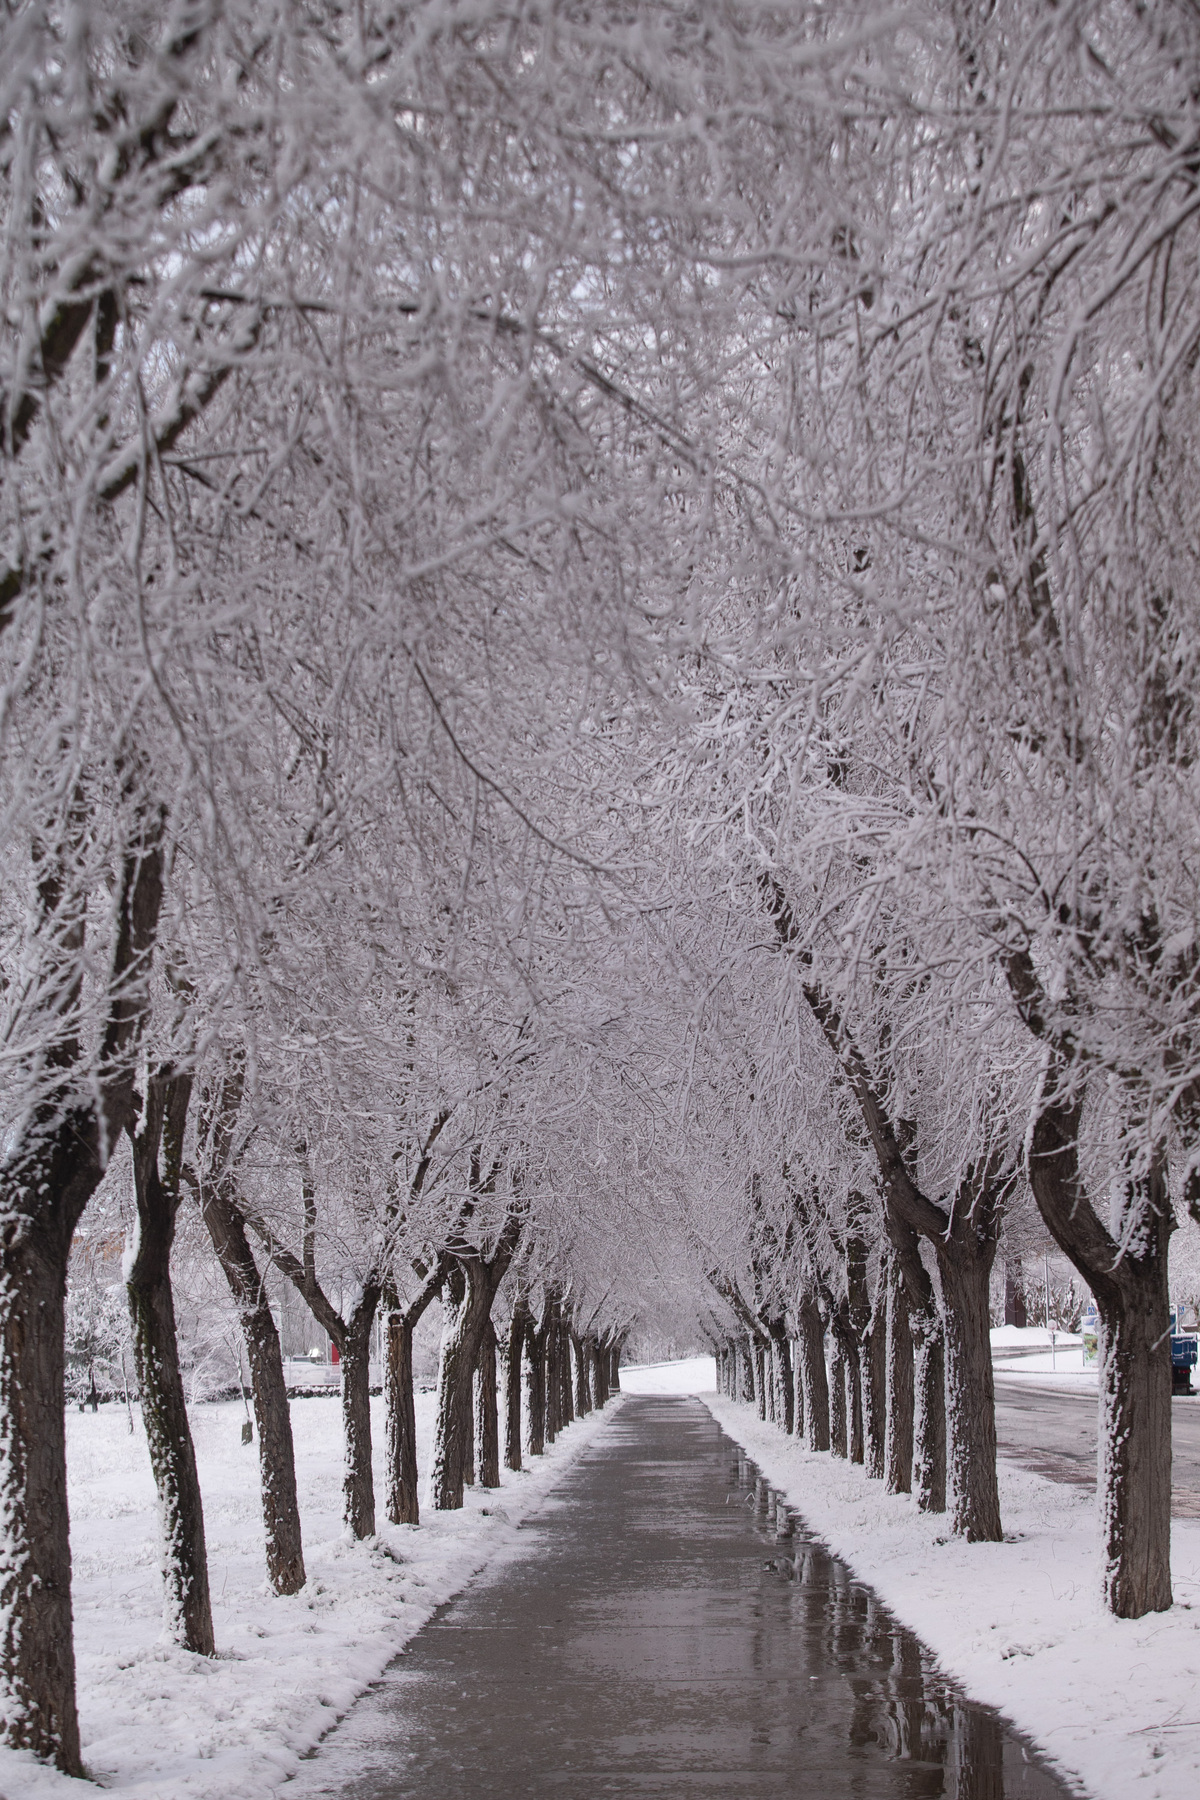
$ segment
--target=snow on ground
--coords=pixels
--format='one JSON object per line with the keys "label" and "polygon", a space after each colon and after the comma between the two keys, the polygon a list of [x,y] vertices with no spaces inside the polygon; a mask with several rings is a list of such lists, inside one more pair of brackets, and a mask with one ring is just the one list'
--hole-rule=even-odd
{"label": "snow on ground", "polygon": [[644,1365],[622,1365],[620,1375],[622,1392],[643,1395],[689,1395],[716,1391],[716,1365],[714,1356],[704,1355],[672,1362]]}
{"label": "snow on ground", "polygon": [[975,1697],[1000,1709],[1096,1800],[1194,1800],[1200,1780],[1200,1708],[1195,1695],[1200,1666],[1200,1522],[1173,1522],[1174,1608],[1138,1621],[1116,1621],[1100,1605],[1097,1522],[1093,1497],[1001,1461],[1000,1480],[1006,1543],[970,1545],[947,1537],[946,1517],[918,1513],[910,1496],[889,1496],[856,1465],[807,1450],[757,1418],[751,1407],[706,1394],[704,1404],[813,1529],[935,1653],[941,1665]]}
{"label": "snow on ground", "polygon": [[1083,1340],[1080,1334],[1057,1331],[1053,1333],[1043,1327],[1005,1327],[992,1328],[990,1335],[993,1358],[997,1369],[1008,1375],[1050,1375],[1060,1378],[1070,1378],[1066,1385],[1084,1386],[1096,1390],[1098,1375],[1096,1363],[1085,1365]]}
{"label": "snow on ground", "polygon": [[[191,1413],[203,1494],[218,1657],[206,1660],[163,1642],[155,1496],[140,1419],[131,1437],[123,1406],[67,1415],[79,1698],[85,1763],[102,1786],[136,1800],[264,1800],[434,1611],[514,1537],[517,1521],[537,1504],[619,1404],[572,1426],[523,1473],[503,1471],[500,1491],[469,1490],[462,1513],[425,1514],[419,1528],[382,1525],[372,1543],[349,1544],[341,1533],[342,1438],[338,1399],[324,1396],[291,1403],[308,1581],[299,1596],[273,1597],[265,1585],[257,1448],[241,1444],[241,1403],[197,1406]],[[0,1800],[78,1800],[83,1788],[25,1755],[0,1748]],[[432,1394],[416,1397],[420,1467],[427,1469],[435,1402]],[[382,1401],[372,1401],[376,1490],[382,1521]]]}

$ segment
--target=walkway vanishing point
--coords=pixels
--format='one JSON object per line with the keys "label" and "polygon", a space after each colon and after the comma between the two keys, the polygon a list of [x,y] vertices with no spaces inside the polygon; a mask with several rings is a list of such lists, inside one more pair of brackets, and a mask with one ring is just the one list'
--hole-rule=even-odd
{"label": "walkway vanishing point", "polygon": [[560,1800],[720,1800],[741,1794],[772,1800],[1056,1800],[1071,1792],[992,1711],[965,1700],[933,1667],[930,1656],[771,1491],[747,1458],[694,1398],[629,1398],[522,1531],[522,1542],[440,1610],[283,1792],[297,1800],[522,1800],[545,1795]]}

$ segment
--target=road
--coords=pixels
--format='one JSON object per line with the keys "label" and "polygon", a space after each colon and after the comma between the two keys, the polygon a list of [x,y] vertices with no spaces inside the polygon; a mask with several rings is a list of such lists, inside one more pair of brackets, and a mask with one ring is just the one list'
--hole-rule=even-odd
{"label": "road", "polygon": [[[1094,1488],[1096,1475],[1097,1397],[1094,1389],[1081,1392],[1040,1382],[1037,1377],[1011,1374],[995,1369],[997,1437],[999,1453],[1053,1479]],[[1173,1516],[1200,1519],[1200,1395],[1175,1398],[1172,1403],[1173,1466]]]}
{"label": "road", "polygon": [[887,1615],[869,1589],[813,1539],[699,1402],[689,1397],[629,1397],[520,1535],[518,1545],[436,1615],[288,1786],[288,1800],[538,1800],[727,1800],[740,1794],[763,1800],[1066,1800],[1066,1791],[991,1710],[967,1701],[941,1675],[920,1643]]}

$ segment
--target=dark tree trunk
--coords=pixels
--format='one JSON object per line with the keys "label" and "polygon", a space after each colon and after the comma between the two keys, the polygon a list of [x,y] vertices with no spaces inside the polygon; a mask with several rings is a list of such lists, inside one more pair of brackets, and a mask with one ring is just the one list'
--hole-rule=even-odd
{"label": "dark tree trunk", "polygon": [[756,1399],[755,1358],[755,1341],[752,1335],[747,1334],[740,1344],[740,1363],[741,1399],[748,1403],[754,1403]]}
{"label": "dark tree trunk", "polygon": [[133,1059],[149,1008],[148,981],[162,899],[161,815],[140,819],[137,840],[124,858],[104,1033],[94,1074],[97,1098],[82,1106],[74,1097],[85,1065],[85,1048],[63,1030],[78,998],[79,962],[85,944],[85,916],[68,872],[75,852],[69,843],[46,857],[38,871],[39,933],[50,951],[41,1019],[54,1043],[48,1053],[37,1043],[46,1071],[63,1071],[63,1085],[34,1109],[0,1161],[0,1275],[4,1297],[0,1343],[0,1507],[5,1525],[0,1550],[0,1741],[52,1761],[68,1775],[82,1775],[75,1682],[65,1444],[64,1343],[66,1276],[73,1233],[84,1208],[103,1177],[110,1148],[133,1122]]}
{"label": "dark tree trunk", "polygon": [[[4,1742],[53,1761],[68,1774],[81,1775],[72,1637],[71,1566],[67,1508],[64,1408],[64,1329],[66,1274],[73,1228],[88,1196],[84,1194],[47,1221],[26,1219],[0,1236],[0,1261],[5,1299],[0,1356],[0,1412],[5,1430],[0,1445],[0,1489],[5,1515],[5,1540],[0,1549],[0,1589],[4,1602],[0,1625]],[[48,1172],[69,1160],[61,1154],[46,1158]],[[104,1172],[97,1160],[89,1194]],[[4,1197],[6,1201],[18,1184],[10,1179]]]}
{"label": "dark tree trunk", "polygon": [[1005,1258],[1004,1325],[1025,1329],[1028,1323],[1027,1306],[1022,1258],[1018,1256]]}
{"label": "dark tree trunk", "polygon": [[758,1419],[765,1421],[768,1416],[768,1386],[767,1353],[761,1338],[757,1337],[752,1338],[751,1349],[755,1402]]}
{"label": "dark tree trunk", "polygon": [[880,1274],[874,1311],[863,1349],[862,1362],[863,1404],[865,1449],[865,1472],[871,1479],[883,1479],[885,1471],[887,1370],[887,1263],[886,1258]]}
{"label": "dark tree trunk", "polygon": [[387,1314],[385,1384],[387,1484],[386,1499],[386,1516],[392,1524],[419,1524],[418,1476],[413,1369],[413,1326],[396,1305]]}
{"label": "dark tree trunk", "polygon": [[572,1344],[574,1349],[576,1382],[575,1403],[576,1414],[581,1418],[587,1416],[593,1409],[589,1344],[587,1338],[572,1332]]}
{"label": "dark tree trunk", "polygon": [[1169,1241],[1173,1223],[1164,1165],[1158,1161],[1144,1177],[1130,1177],[1127,1199],[1142,1216],[1135,1242],[1120,1250],[1085,1193],[1078,1163],[1078,1136],[1082,1103],[1045,1098],[1031,1136],[1029,1170],[1035,1197],[1048,1229],[1093,1290],[1101,1323],[1100,1412],[1098,1471],[1105,1604],[1117,1617],[1136,1618],[1171,1606],[1170,1543],[1171,1431],[1168,1278]]}
{"label": "dark tree trunk", "polygon": [[620,1369],[624,1340],[620,1339],[612,1345],[611,1359],[610,1391],[614,1393],[620,1392]]}
{"label": "dark tree trunk", "polygon": [[938,1252],[945,1307],[945,1367],[949,1489],[952,1529],[970,1541],[1003,1541],[997,1478],[994,1386],[990,1340],[989,1284],[995,1248],[995,1234],[974,1231],[970,1217],[956,1218],[952,1232]]}
{"label": "dark tree trunk", "polygon": [[800,1301],[797,1311],[798,1339],[802,1372],[807,1445],[812,1451],[827,1452],[831,1446],[831,1410],[829,1386],[824,1351],[824,1326],[815,1296],[808,1292]]}
{"label": "dark tree trunk", "polygon": [[519,1295],[514,1304],[508,1332],[505,1365],[506,1416],[505,1421],[505,1467],[518,1472],[522,1467],[521,1397],[522,1385],[522,1356],[530,1326],[530,1317],[524,1298]]}
{"label": "dark tree trunk", "polygon": [[798,1340],[791,1340],[789,1347],[793,1378],[793,1403],[792,1424],[793,1434],[803,1441],[806,1436],[806,1420],[805,1387],[803,1376],[800,1345]]}
{"label": "dark tree trunk", "polygon": [[480,1265],[457,1258],[448,1275],[439,1372],[438,1412],[430,1490],[435,1511],[461,1509],[468,1465],[473,1463],[473,1425],[472,1386],[481,1332],[490,1311],[491,1295]]}
{"label": "dark tree trunk", "polygon": [[364,1287],[355,1304],[340,1345],[342,1387],[341,1391],[345,1449],[345,1463],[343,1487],[344,1519],[348,1534],[357,1541],[375,1536],[376,1528],[370,1409],[370,1376],[369,1361],[370,1335],[381,1294],[379,1286],[370,1283]]}
{"label": "dark tree trunk", "polygon": [[834,1332],[832,1339],[832,1356],[829,1379],[830,1407],[830,1448],[835,1455],[845,1459],[848,1454],[848,1425],[846,1405],[847,1387],[845,1354],[840,1337]]}
{"label": "dark tree trunk", "polygon": [[595,1386],[596,1406],[601,1409],[607,1404],[610,1396],[610,1359],[607,1346],[594,1338],[592,1342],[593,1358],[593,1375]]}
{"label": "dark tree trunk", "polygon": [[[178,1174],[192,1078],[162,1069],[149,1083],[142,1128],[133,1140],[137,1230],[135,1253],[125,1276],[142,1413],[159,1503],[164,1584],[164,1615],[167,1632],[184,1648],[208,1656],[215,1651],[209,1591],[202,1501],[180,1367],[169,1265],[179,1199]],[[160,1148],[169,1166],[165,1179],[159,1168]]]}
{"label": "dark tree trunk", "polygon": [[492,1489],[500,1487],[498,1405],[497,1400],[497,1343],[495,1330],[489,1315],[485,1322],[481,1338],[476,1385],[476,1416],[478,1423],[477,1450],[478,1481],[481,1488]]}
{"label": "dark tree trunk", "polygon": [[885,1462],[887,1492],[908,1494],[912,1489],[914,1427],[914,1382],[913,1349],[905,1284],[897,1263],[889,1259],[887,1306],[886,1382],[887,1386]]}
{"label": "dark tree trunk", "polygon": [[572,1336],[564,1319],[560,1326],[560,1369],[562,1384],[560,1411],[564,1427],[573,1422],[575,1417],[574,1388],[571,1357]]}
{"label": "dark tree trunk", "polygon": [[913,1476],[919,1511],[941,1513],[946,1510],[946,1433],[944,1343],[940,1320],[931,1312],[918,1315],[910,1314],[910,1323],[915,1345],[915,1438]]}
{"label": "dark tree trunk", "polygon": [[546,1334],[544,1323],[538,1327],[531,1319],[527,1335],[526,1384],[526,1411],[528,1426],[530,1456],[544,1455],[546,1439],[546,1361],[545,1356]]}
{"label": "dark tree trunk", "polygon": [[775,1422],[790,1436],[794,1430],[794,1409],[793,1380],[789,1342],[784,1324],[782,1320],[771,1323],[771,1355]]}
{"label": "dark tree trunk", "polygon": [[262,1276],[247,1238],[244,1217],[219,1173],[201,1187],[202,1214],[236,1306],[249,1362],[259,1450],[260,1476],[268,1581],[277,1594],[295,1594],[306,1582],[296,1484],[293,1437],[280,1342]]}
{"label": "dark tree trunk", "polygon": [[559,1318],[559,1302],[555,1295],[547,1295],[541,1328],[545,1349],[545,1443],[553,1443],[562,1428],[561,1407],[562,1390]]}

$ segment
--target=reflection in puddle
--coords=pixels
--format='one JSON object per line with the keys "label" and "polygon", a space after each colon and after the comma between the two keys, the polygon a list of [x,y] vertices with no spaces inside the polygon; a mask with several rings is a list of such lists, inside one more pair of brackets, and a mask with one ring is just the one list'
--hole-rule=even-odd
{"label": "reflection in puddle", "polygon": [[849,1724],[849,1744],[859,1749],[873,1746],[890,1758],[910,1765],[910,1780],[901,1790],[908,1800],[1059,1800],[1076,1792],[1042,1762],[997,1712],[966,1699],[936,1667],[919,1640],[895,1621],[843,1563],[809,1533],[802,1518],[760,1474],[751,1460],[739,1450],[731,1472],[730,1503],[745,1505],[771,1554],[768,1559],[781,1578],[793,1584],[808,1632],[819,1634],[822,1664],[849,1684],[854,1699]]}

